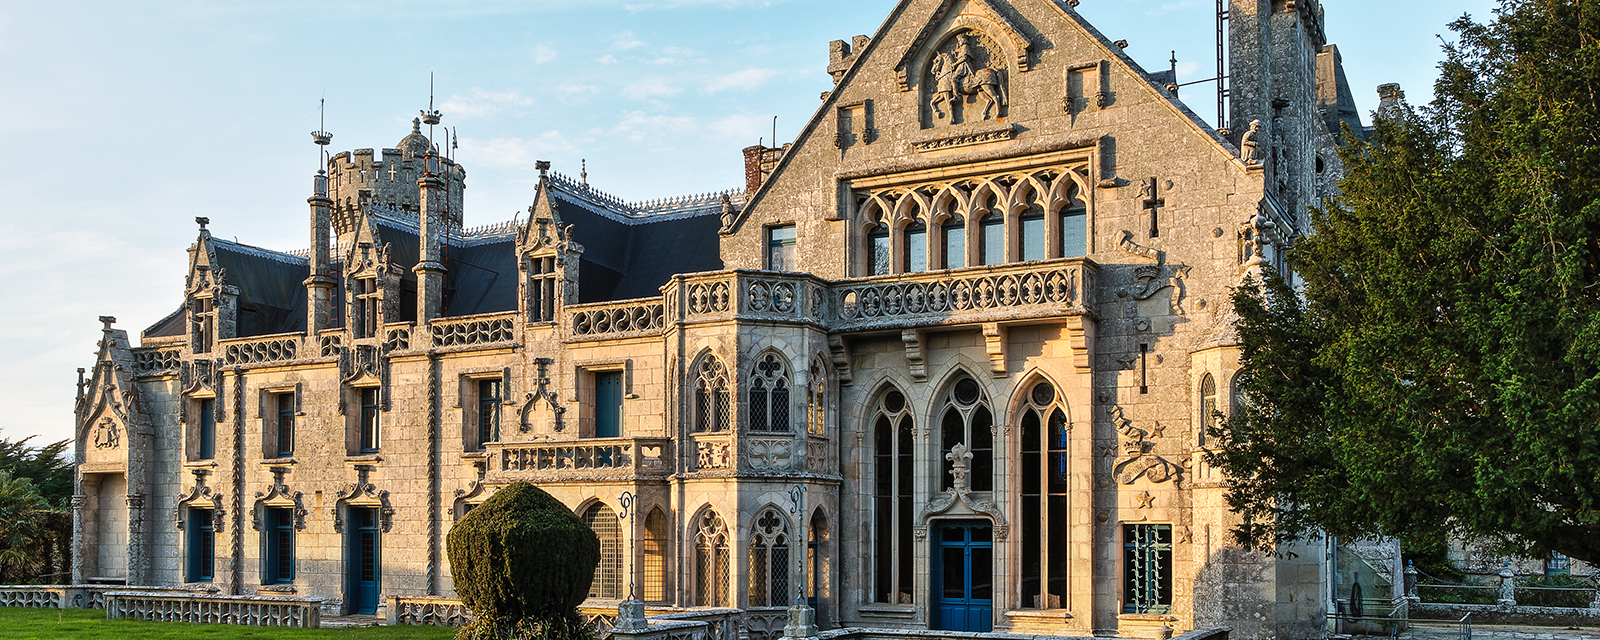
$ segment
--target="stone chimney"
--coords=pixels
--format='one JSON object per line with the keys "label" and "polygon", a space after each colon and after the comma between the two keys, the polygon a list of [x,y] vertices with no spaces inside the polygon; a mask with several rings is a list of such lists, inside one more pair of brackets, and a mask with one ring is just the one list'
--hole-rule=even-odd
{"label": "stone chimney", "polygon": [[424,174],[417,182],[421,192],[420,204],[419,259],[413,270],[417,275],[417,322],[419,326],[429,323],[442,315],[444,278],[446,269],[442,263],[440,247],[444,224],[450,219],[448,197],[445,187],[445,182],[440,175],[441,165],[440,159],[431,151],[426,157]]}
{"label": "stone chimney", "polygon": [[760,145],[751,146],[743,149],[745,164],[746,192],[753,194],[764,184],[766,176],[772,173],[793,143],[786,143],[780,148],[770,148]]}
{"label": "stone chimney", "polygon": [[329,181],[325,172],[319,171],[314,180],[314,194],[307,200],[310,205],[311,238],[308,279],[304,283],[307,288],[307,336],[313,336],[330,325],[333,294],[337,282],[330,272],[330,233],[332,200],[329,196]]}
{"label": "stone chimney", "polygon": [[1375,113],[1375,119],[1393,119],[1401,116],[1406,107],[1405,94],[1398,83],[1386,83],[1378,86],[1377,91],[1380,98],[1380,103]]}

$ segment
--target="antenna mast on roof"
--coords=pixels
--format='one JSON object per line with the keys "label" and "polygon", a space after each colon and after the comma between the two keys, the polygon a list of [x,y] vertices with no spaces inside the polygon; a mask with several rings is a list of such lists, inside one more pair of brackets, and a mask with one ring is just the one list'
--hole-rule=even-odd
{"label": "antenna mast on roof", "polygon": [[319,146],[319,162],[322,166],[319,167],[319,174],[326,168],[327,160],[327,146],[331,144],[332,134],[326,131],[325,122],[325,97],[319,100],[319,129],[311,133],[314,143]]}
{"label": "antenna mast on roof", "polygon": [[441,122],[441,113],[434,109],[434,74],[430,71],[430,78],[429,101],[428,109],[421,112],[422,121],[430,126],[429,139],[430,147],[434,146],[433,139],[434,134],[433,127]]}

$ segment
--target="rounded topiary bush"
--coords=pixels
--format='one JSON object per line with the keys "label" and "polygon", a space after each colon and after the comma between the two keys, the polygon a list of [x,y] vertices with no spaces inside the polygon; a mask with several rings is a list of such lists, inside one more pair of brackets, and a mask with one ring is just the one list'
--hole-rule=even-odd
{"label": "rounded topiary bush", "polygon": [[599,540],[593,531],[565,505],[534,485],[523,482],[506,486],[456,523],[447,536],[447,551],[458,597],[480,620],[470,629],[463,629],[462,637],[568,637],[589,635],[575,608],[585,600],[599,559]]}

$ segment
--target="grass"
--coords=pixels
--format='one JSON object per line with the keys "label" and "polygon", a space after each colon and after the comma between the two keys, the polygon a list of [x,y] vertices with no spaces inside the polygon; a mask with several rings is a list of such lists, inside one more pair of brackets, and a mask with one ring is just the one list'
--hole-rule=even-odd
{"label": "grass", "polygon": [[225,625],[107,620],[104,610],[72,609],[64,610],[0,607],[0,640],[106,638],[124,640],[249,638],[253,640],[304,640],[327,639],[378,640],[446,640],[454,637],[455,630],[450,628],[411,626],[334,629],[298,629]]}

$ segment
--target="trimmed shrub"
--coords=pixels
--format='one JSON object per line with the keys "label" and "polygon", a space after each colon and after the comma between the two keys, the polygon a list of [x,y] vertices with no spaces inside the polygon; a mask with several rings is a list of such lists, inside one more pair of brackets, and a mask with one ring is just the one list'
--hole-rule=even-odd
{"label": "trimmed shrub", "polygon": [[599,540],[592,530],[565,505],[534,485],[522,482],[506,486],[456,523],[447,536],[447,551],[459,599],[478,617],[478,623],[463,629],[460,638],[571,638],[591,635],[575,608],[585,600],[599,559]]}

